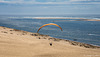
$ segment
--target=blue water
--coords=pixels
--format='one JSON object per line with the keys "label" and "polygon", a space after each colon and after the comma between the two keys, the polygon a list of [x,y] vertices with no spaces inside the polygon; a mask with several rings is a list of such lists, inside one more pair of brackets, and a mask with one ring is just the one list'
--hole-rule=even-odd
{"label": "blue water", "polygon": [[[77,41],[75,40],[76,38],[78,42],[80,42],[90,44],[96,45],[100,46],[100,22],[98,21],[60,21],[62,20],[66,20],[64,19],[34,19],[30,17],[75,17],[79,18],[77,17],[82,18],[96,19],[100,19],[100,15],[0,15],[0,26],[3,26],[16,29],[27,31],[36,33],[39,27],[45,24],[49,23],[53,23],[57,24],[62,27],[63,31],[61,31],[58,27],[54,26],[47,26],[43,28],[39,31],[40,34],[44,34],[49,35],[56,38],[66,39],[68,40]],[[71,19],[66,19],[69,20]]]}

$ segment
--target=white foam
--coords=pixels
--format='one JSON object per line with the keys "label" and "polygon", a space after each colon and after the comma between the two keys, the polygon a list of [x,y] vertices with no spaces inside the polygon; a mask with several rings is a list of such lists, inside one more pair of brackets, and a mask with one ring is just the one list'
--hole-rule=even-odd
{"label": "white foam", "polygon": [[[9,17],[7,18],[14,19],[85,19],[96,20],[100,20],[100,19],[96,18],[89,18],[77,17],[29,17],[25,16],[27,17]],[[75,20],[69,20],[72,21],[77,21]]]}
{"label": "white foam", "polygon": [[89,34],[87,35],[99,36],[100,36],[100,35],[96,34]]}
{"label": "white foam", "polygon": [[38,19],[80,19],[82,18],[74,17],[9,17],[7,18],[16,19],[20,19],[25,18]]}

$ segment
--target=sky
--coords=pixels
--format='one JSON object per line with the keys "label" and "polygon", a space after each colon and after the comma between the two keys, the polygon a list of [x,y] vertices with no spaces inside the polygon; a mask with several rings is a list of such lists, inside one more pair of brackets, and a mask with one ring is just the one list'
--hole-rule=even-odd
{"label": "sky", "polygon": [[0,15],[57,15],[72,14],[100,14],[100,0],[0,0]]}

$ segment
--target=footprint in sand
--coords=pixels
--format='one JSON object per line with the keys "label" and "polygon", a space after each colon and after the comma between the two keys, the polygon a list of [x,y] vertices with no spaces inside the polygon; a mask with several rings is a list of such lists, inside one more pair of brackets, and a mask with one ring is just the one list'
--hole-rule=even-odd
{"label": "footprint in sand", "polygon": [[9,30],[12,31],[14,30]]}
{"label": "footprint in sand", "polygon": [[3,32],[6,33],[8,32]]}
{"label": "footprint in sand", "polygon": [[9,33],[12,34],[14,33]]}
{"label": "footprint in sand", "polygon": [[29,34],[32,36],[39,36],[36,34]]}
{"label": "footprint in sand", "polygon": [[2,28],[5,29],[7,28]]}

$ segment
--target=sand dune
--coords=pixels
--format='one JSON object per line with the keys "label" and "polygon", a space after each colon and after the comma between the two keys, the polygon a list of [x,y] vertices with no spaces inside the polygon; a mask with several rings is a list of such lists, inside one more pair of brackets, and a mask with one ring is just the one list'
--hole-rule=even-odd
{"label": "sand dune", "polygon": [[[18,30],[4,27],[0,27],[0,57],[100,57],[100,47],[96,46],[94,46],[86,44],[75,42],[66,40],[58,39],[51,37],[47,35],[43,35],[36,33],[34,33],[23,31]],[[49,43],[52,43],[52,45],[51,47]]]}

